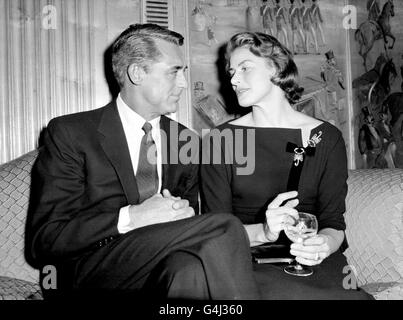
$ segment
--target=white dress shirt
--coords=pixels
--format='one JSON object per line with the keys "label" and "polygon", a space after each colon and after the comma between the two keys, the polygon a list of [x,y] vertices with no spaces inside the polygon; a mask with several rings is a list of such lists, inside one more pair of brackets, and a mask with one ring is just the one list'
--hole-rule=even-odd
{"label": "white dress shirt", "polygon": [[[129,107],[123,100],[119,94],[116,101],[118,111],[122,123],[128,146],[132,165],[134,173],[136,174],[139,160],[139,155],[142,138],[145,134],[142,128],[146,121],[146,120]],[[148,121],[152,126],[151,134],[156,145],[157,153],[158,190],[158,194],[161,190],[162,178],[161,140],[160,127],[160,117],[158,117]],[[132,230],[129,226],[130,222],[129,211],[130,204],[128,206],[121,208],[119,214],[118,226],[117,226],[119,233],[125,233]]]}

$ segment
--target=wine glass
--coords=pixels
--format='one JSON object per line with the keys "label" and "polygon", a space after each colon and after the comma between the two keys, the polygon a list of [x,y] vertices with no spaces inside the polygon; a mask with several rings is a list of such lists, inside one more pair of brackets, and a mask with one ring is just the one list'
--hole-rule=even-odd
{"label": "wine glass", "polygon": [[[290,240],[294,242],[301,242],[305,239],[312,237],[316,235],[318,230],[318,223],[315,215],[303,212],[298,212],[298,218],[291,217],[293,221],[292,223],[287,223],[284,229],[285,233]],[[283,269],[286,273],[297,276],[308,276],[313,274],[313,269],[306,266],[303,266],[295,260],[295,264],[287,266]]]}

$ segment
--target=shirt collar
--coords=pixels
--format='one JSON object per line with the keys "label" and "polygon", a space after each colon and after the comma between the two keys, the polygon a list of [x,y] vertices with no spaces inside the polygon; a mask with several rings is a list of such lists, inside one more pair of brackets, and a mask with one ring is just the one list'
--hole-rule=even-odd
{"label": "shirt collar", "polygon": [[[126,104],[123,100],[120,93],[119,92],[118,98],[117,96],[116,102],[119,114],[121,115],[122,121],[126,122],[129,126],[129,127],[134,128],[142,129],[143,125],[145,124],[146,120]],[[159,116],[149,121],[148,121],[152,126],[153,129],[159,129],[159,125],[161,116]]]}

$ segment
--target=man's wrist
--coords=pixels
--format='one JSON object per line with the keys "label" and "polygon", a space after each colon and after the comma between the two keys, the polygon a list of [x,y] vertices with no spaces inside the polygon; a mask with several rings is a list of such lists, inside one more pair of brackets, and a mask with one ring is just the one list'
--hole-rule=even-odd
{"label": "man's wrist", "polygon": [[129,206],[122,207],[119,212],[118,223],[117,228],[119,232],[119,233],[123,234],[128,232],[132,230],[131,225],[130,208],[130,204]]}

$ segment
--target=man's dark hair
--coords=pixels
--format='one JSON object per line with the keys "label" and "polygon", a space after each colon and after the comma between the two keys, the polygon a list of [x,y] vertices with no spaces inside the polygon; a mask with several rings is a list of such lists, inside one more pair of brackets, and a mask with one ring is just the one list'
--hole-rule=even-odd
{"label": "man's dark hair", "polygon": [[115,77],[120,87],[123,87],[128,67],[134,63],[140,66],[147,72],[150,64],[157,61],[161,57],[161,53],[157,45],[156,40],[162,40],[170,42],[180,46],[183,44],[183,36],[180,34],[155,24],[133,24],[123,31],[115,41],[112,46],[112,66]]}
{"label": "man's dark hair", "polygon": [[226,64],[227,70],[229,70],[230,56],[237,48],[244,47],[248,48],[250,52],[259,57],[266,59],[267,63],[276,69],[276,73],[269,81],[278,86],[283,90],[288,101],[292,104],[296,103],[300,99],[304,89],[298,85],[297,80],[298,74],[298,70],[290,51],[274,37],[260,32],[242,32],[233,36],[228,43],[226,49]]}

